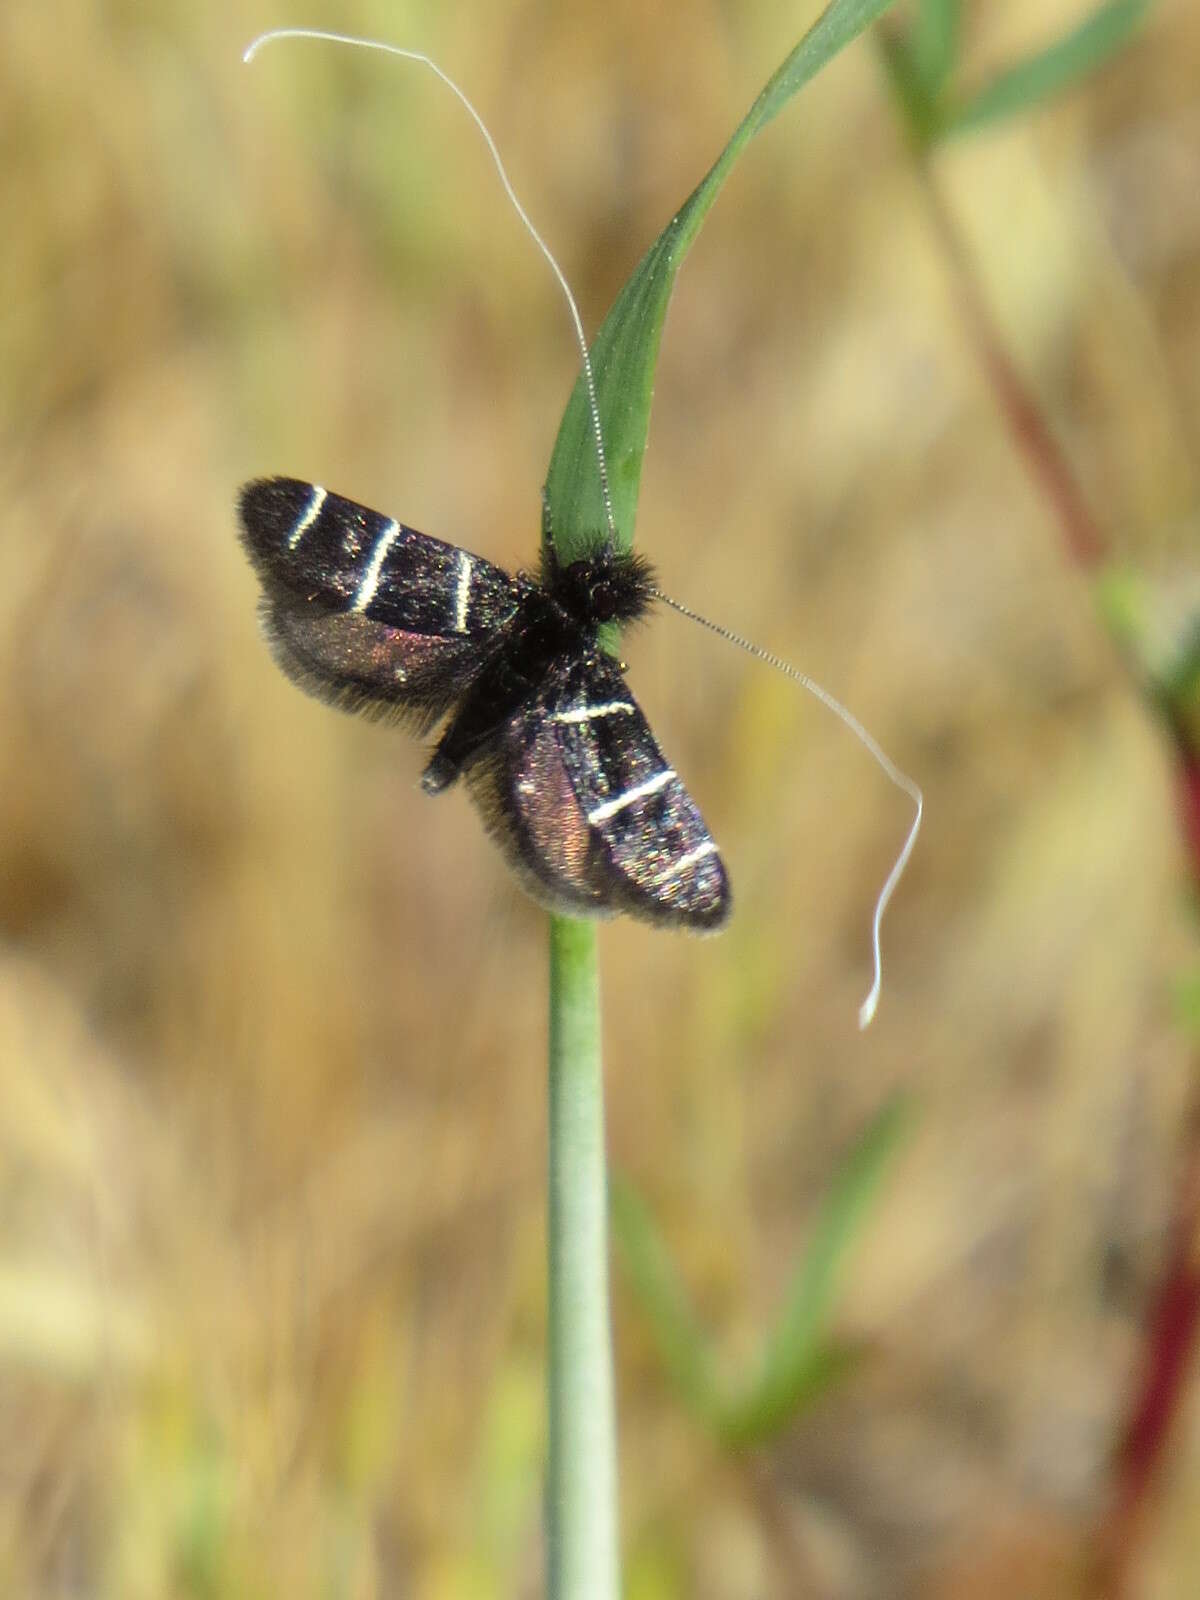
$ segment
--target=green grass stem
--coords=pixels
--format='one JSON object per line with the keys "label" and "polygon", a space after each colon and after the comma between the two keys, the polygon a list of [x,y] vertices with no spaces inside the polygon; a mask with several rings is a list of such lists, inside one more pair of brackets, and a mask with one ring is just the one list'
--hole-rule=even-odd
{"label": "green grass stem", "polygon": [[593,924],[552,916],[550,930],[549,1139],[548,1206],[548,1341],[547,1594],[551,1600],[617,1600],[619,1587],[616,1436],[607,1244],[607,1198],[596,932]]}
{"label": "green grass stem", "polygon": [[[551,918],[549,1138],[549,1451],[547,1485],[547,1592],[552,1600],[617,1600],[619,1589],[616,1440],[608,1280],[603,1102],[595,931],[589,923]],[[741,150],[839,50],[888,9],[893,0],[832,0],[761,91],[712,168],[669,222],[625,284],[591,348],[599,423],[604,439],[617,544],[627,549],[632,539],[661,331],[678,268]],[[565,563],[593,550],[608,526],[591,404],[582,373],[561,422],[546,480],[547,521],[558,557]]]}

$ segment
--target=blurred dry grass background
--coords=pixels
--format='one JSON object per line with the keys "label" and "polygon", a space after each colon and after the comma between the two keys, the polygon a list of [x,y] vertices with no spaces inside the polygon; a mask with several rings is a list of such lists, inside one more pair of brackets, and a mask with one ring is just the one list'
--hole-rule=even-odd
{"label": "blurred dry grass background", "polygon": [[[314,478],[505,563],[533,559],[540,482],[576,362],[565,312],[460,109],[420,70],[294,45],[242,69],[239,50],[263,26],[317,20],[429,49],[476,99],[595,328],[624,278],[818,6],[370,5],[312,8],[49,0],[0,13],[0,1423],[0,1593],[24,1596],[512,1596],[538,1592],[543,1346],[544,918],[515,891],[462,796],[423,800],[413,744],[305,701],[275,672],[255,631],[255,586],[233,536],[235,486],[267,471]],[[667,327],[638,532],[672,593],[799,662],[845,699],[928,791],[928,828],[884,930],[887,983],[875,1030],[857,1035],[871,902],[907,824],[903,803],[836,722],[785,684],[668,614],[628,642],[634,686],[727,853],[739,904],[730,932],[703,943],[614,924],[603,935],[611,1152],[645,1192],[731,1362],[752,1350],[841,1153],[897,1086],[915,1092],[920,1118],[849,1277],[839,1324],[873,1346],[872,1361],[768,1453],[733,1462],[705,1443],[662,1380],[637,1313],[617,1280],[623,1516],[631,1597],[1060,1595],[1102,1487],[1163,1236],[1188,1065],[1170,991],[1194,952],[1165,756],[1005,435],[964,339],[870,43],[825,73],[742,161],[683,274]],[[1151,576],[1165,638],[1196,597],[1200,373],[1200,12],[1179,0],[1091,85],[1010,132],[957,145],[937,165],[1015,355],[1045,402],[1117,549]],[[1200,1590],[1200,1422],[1182,1428],[1138,1592],[1167,1598]],[[969,62],[980,72],[1083,14],[1082,0],[981,0],[969,9]]]}

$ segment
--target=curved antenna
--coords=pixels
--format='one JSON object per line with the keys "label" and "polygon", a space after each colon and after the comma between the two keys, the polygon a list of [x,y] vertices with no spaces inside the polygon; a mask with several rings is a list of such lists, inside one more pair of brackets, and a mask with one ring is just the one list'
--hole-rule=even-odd
{"label": "curved antenna", "polygon": [[281,28],[267,31],[253,40],[243,53],[243,62],[249,64],[265,44],[284,39],[306,39],[377,51],[424,65],[453,93],[474,121],[488,148],[505,192],[522,223],[548,263],[566,300],[581,354],[592,427],[596,448],[601,492],[609,534],[615,543],[617,536],[594,372],[582,321],[574,295],[559,264],[522,205],[512,185],[494,140],[480,114],[462,89],[433,59],[424,53],[370,38],[317,29],[299,28]]}
{"label": "curved antenna", "polygon": [[858,1018],[860,1030],[867,1028],[875,1016],[882,988],[882,963],[880,933],[882,917],[913,851],[923,818],[924,798],[920,787],[891,760],[857,718],[815,680],[782,659],[722,625],[715,623],[655,587],[651,593],[670,608],[721,637],[796,682],[839,718],[879,765],[891,782],[909,796],[915,806],[915,818],[903,846],[877,898],[872,921],[873,983],[859,1009]]}

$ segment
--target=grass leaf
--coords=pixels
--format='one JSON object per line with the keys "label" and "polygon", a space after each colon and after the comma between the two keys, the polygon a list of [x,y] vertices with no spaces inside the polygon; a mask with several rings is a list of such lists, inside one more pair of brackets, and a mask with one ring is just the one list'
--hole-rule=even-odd
{"label": "grass leaf", "polygon": [[1022,112],[1084,78],[1123,45],[1148,13],[1153,0],[1110,0],[1076,28],[1044,50],[1006,70],[945,117],[941,131],[947,135],[974,131]]}
{"label": "grass leaf", "polygon": [[629,1281],[647,1318],[661,1361],[692,1414],[723,1444],[739,1448],[773,1436],[805,1406],[847,1374],[862,1356],[860,1347],[829,1339],[824,1332],[836,1288],[839,1271],[870,1207],[888,1163],[908,1124],[908,1100],[896,1096],[884,1106],[849,1154],[825,1200],[809,1248],[797,1268],[780,1318],[765,1346],[758,1372],[752,1383],[732,1387],[722,1381],[711,1346],[679,1278],[664,1241],[643,1201],[628,1180],[612,1180],[610,1198],[613,1231]]}
{"label": "grass leaf", "polygon": [[898,29],[880,29],[877,38],[881,58],[896,107],[917,150],[922,152],[934,142],[939,131],[940,102],[930,94],[918,67],[912,38]]}
{"label": "grass leaf", "polygon": [[1173,986],[1172,1009],[1176,1022],[1193,1040],[1200,1041],[1200,968],[1181,976]]}
{"label": "grass leaf", "polygon": [[773,1434],[792,1417],[803,1400],[812,1397],[824,1364],[835,1358],[822,1335],[831,1308],[841,1268],[874,1199],[887,1166],[909,1124],[909,1102],[904,1096],[896,1096],[883,1107],[850,1152],[823,1204],[809,1248],[796,1269],[780,1318],[765,1349],[758,1379],[727,1413],[725,1431],[743,1443]]}
{"label": "grass leaf", "polygon": [[660,1232],[640,1195],[628,1180],[614,1175],[609,1186],[613,1235],[630,1282],[648,1322],[661,1361],[692,1413],[710,1428],[715,1428],[722,1407],[709,1343],[697,1319]]}
{"label": "grass leaf", "polygon": [[929,102],[936,101],[953,69],[957,56],[960,34],[962,0],[922,0],[913,33],[912,57],[915,70]]}
{"label": "grass leaf", "polygon": [[786,1388],[776,1389],[758,1385],[744,1395],[726,1403],[718,1420],[718,1432],[723,1444],[732,1449],[744,1449],[774,1438],[809,1407],[858,1368],[865,1353],[860,1345],[844,1341],[817,1341],[806,1351],[803,1361],[797,1363]]}
{"label": "grass leaf", "polygon": [[[679,268],[738,155],[750,141],[820,69],[892,4],[891,0],[833,0],[764,87],[717,160],[647,252],[620,293],[593,344],[592,352],[618,539],[625,549],[632,543],[657,356],[667,306]],[[556,549],[563,560],[572,560],[594,547],[596,536],[606,525],[587,396],[581,373],[566,407],[550,462],[546,490]]]}

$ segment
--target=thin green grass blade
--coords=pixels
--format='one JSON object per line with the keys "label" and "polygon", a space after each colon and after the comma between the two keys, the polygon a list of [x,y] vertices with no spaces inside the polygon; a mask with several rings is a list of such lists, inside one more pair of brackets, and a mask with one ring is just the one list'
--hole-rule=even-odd
{"label": "thin green grass blade", "polygon": [[1173,986],[1172,1001],[1172,1012],[1177,1025],[1188,1034],[1193,1041],[1200,1042],[1200,969],[1183,975]]}
{"label": "thin green grass blade", "polygon": [[880,29],[876,37],[881,58],[897,109],[917,150],[922,152],[933,143],[938,135],[942,101],[929,91],[917,63],[914,42],[910,36],[894,29]]}
{"label": "thin green grass blade", "polygon": [[628,1180],[614,1176],[610,1186],[610,1204],[613,1233],[626,1274],[649,1325],[659,1357],[690,1411],[711,1430],[716,1429],[722,1409],[711,1348],[678,1276],[665,1243],[640,1195]]}
{"label": "thin green grass blade", "polygon": [[912,56],[915,70],[928,100],[933,101],[939,96],[954,67],[957,58],[961,27],[962,0],[922,0],[913,32]]}
{"label": "thin green grass blade", "polygon": [[613,1230],[628,1278],[646,1318],[663,1366],[692,1413],[720,1442],[737,1449],[772,1437],[805,1407],[851,1371],[863,1354],[857,1346],[828,1339],[824,1332],[842,1264],[872,1204],[888,1164],[908,1125],[908,1101],[897,1096],[877,1115],[848,1156],[822,1208],[813,1239],[796,1272],[780,1318],[766,1345],[755,1381],[732,1391],[719,1372],[713,1349],[682,1286],[666,1246],[643,1201],[628,1180],[613,1181],[610,1200]]}
{"label": "thin green grass blade", "polygon": [[1132,662],[1141,661],[1145,653],[1145,642],[1149,635],[1150,603],[1144,576],[1131,566],[1111,560],[1100,569],[1093,586],[1093,593],[1101,616],[1110,634]]}
{"label": "thin green grass blade", "polygon": [[829,1359],[823,1333],[845,1259],[874,1200],[887,1167],[910,1122],[908,1098],[896,1096],[883,1107],[852,1149],[824,1202],[809,1249],[798,1266],[778,1323],[765,1349],[758,1380],[727,1412],[726,1431],[744,1442],[772,1434],[793,1416],[799,1403],[814,1393],[814,1363]]}
{"label": "thin green grass blade", "polygon": [[1039,53],[1006,70],[943,118],[941,132],[945,136],[972,132],[1010,118],[1082,80],[1125,44],[1151,8],[1152,0],[1110,0],[1075,29]]}
{"label": "thin green grass blade", "polygon": [[1200,749],[1200,615],[1193,615],[1162,675],[1162,693],[1178,725],[1188,737],[1187,741],[1192,748]]}
{"label": "thin green grass blade", "polygon": [[[891,6],[894,0],[833,0],[762,90],[716,162],[645,255],[616,300],[591,349],[607,456],[618,542],[626,549],[632,542],[658,351],[666,309],[678,270],[734,162],[748,143],[829,60]],[[550,462],[546,490],[555,546],[561,559],[572,560],[592,549],[606,522],[587,396],[581,373],[567,405]]]}
{"label": "thin green grass blade", "polygon": [[865,1355],[864,1348],[851,1342],[817,1342],[797,1367],[786,1390],[773,1390],[757,1386],[752,1393],[727,1403],[718,1419],[716,1431],[723,1444],[732,1449],[743,1449],[766,1442],[775,1437],[822,1397],[858,1369]]}

